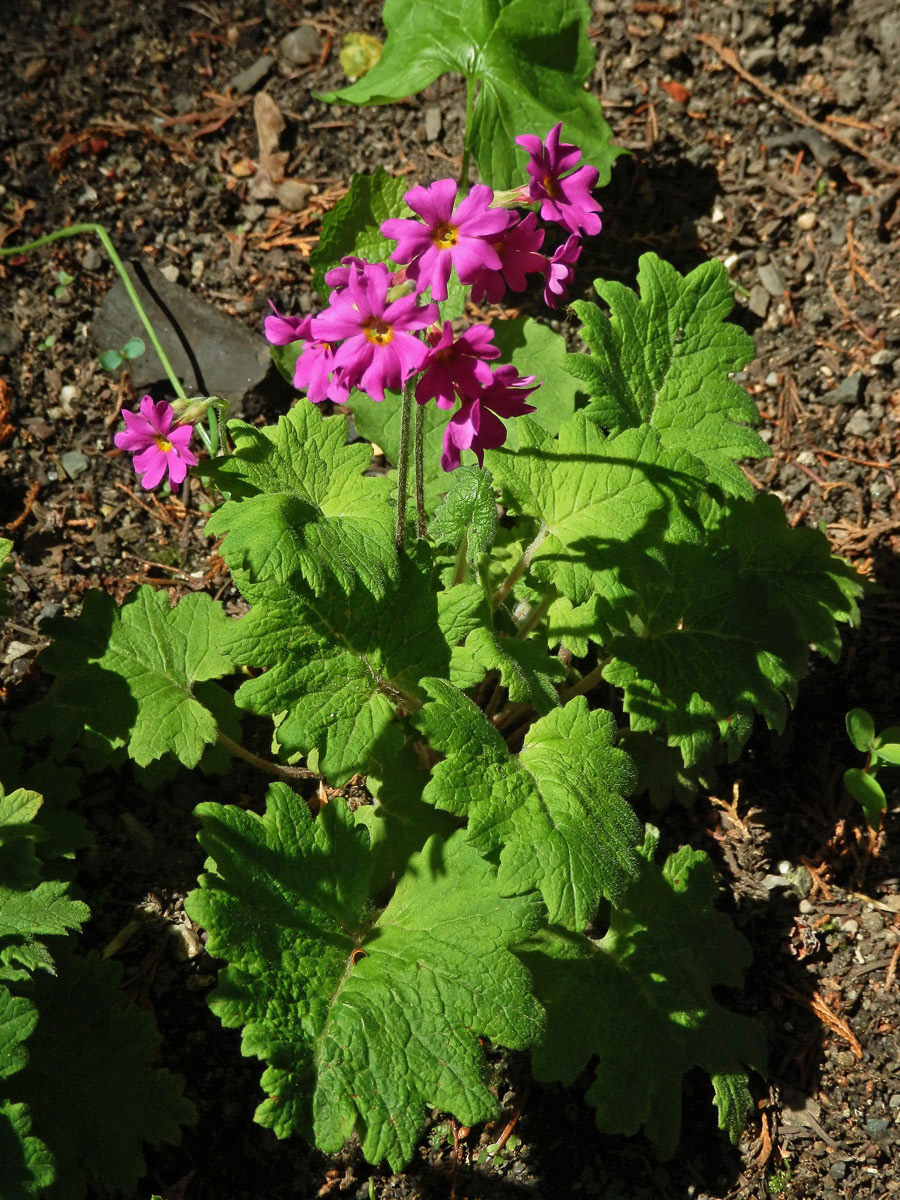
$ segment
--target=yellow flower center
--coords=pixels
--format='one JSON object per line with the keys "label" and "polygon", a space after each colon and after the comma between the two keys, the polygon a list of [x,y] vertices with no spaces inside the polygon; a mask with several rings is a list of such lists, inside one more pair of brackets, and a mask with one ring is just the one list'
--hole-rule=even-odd
{"label": "yellow flower center", "polygon": [[173,444],[161,434],[155,434],[154,439],[157,448],[165,453],[167,453],[173,450]]}
{"label": "yellow flower center", "polygon": [[436,226],[431,236],[432,243],[439,249],[443,250],[451,248],[457,245],[458,239],[458,229],[456,226],[443,222]]}
{"label": "yellow flower center", "polygon": [[543,179],[543,185],[547,194],[551,199],[555,199],[559,193],[559,187],[557,179],[550,175],[546,175]]}
{"label": "yellow flower center", "polygon": [[387,345],[394,339],[394,332],[392,327],[380,318],[372,317],[366,319],[362,327],[366,339],[376,345],[383,346]]}

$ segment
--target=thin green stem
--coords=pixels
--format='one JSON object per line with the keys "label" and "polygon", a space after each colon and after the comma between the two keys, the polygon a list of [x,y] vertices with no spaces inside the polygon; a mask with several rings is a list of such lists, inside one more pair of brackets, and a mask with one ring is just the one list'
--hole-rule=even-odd
{"label": "thin green stem", "polygon": [[217,741],[234,756],[240,758],[266,773],[287,782],[292,783],[302,779],[318,778],[315,772],[305,767],[295,767],[262,758],[233,740],[219,730],[217,736]]}
{"label": "thin green stem", "polygon": [[416,522],[417,538],[421,539],[426,536],[427,528],[427,521],[425,509],[424,458],[425,406],[416,403],[414,417],[414,452],[415,474]]}
{"label": "thin green stem", "polygon": [[100,224],[84,223],[70,226],[53,232],[25,245],[0,248],[0,257],[29,252],[65,238],[90,234],[98,237],[118,274],[135,311],[141,321],[153,347],[156,352],[177,397],[187,399],[186,394],[172,367],[141,302],[133,283],[105,228]]}
{"label": "thin green stem", "polygon": [[464,581],[468,573],[467,550],[468,552],[468,537],[464,533],[458,548],[454,565],[454,571],[451,584],[451,588]]}
{"label": "thin green stem", "polygon": [[414,401],[413,394],[414,382],[410,379],[404,385],[401,402],[401,417],[397,468],[398,472],[397,491],[397,516],[395,532],[395,542],[398,555],[402,552],[405,543],[410,449],[410,433],[412,409]]}
{"label": "thin green stem", "polygon": [[492,599],[492,609],[495,610],[501,605],[518,581],[527,570],[534,556],[549,533],[548,527],[542,522],[535,539],[526,548],[518,561],[509,573]]}
{"label": "thin green stem", "polygon": [[520,638],[526,637],[536,626],[546,614],[558,595],[555,589],[551,587],[550,591],[543,597],[539,603],[532,607],[524,621],[518,628],[516,636]]}
{"label": "thin green stem", "polygon": [[468,193],[469,164],[470,158],[470,140],[475,98],[475,77],[467,76],[466,81],[466,107],[464,137],[464,145],[460,177],[459,193],[461,199]]}
{"label": "thin green stem", "polygon": [[590,691],[603,681],[603,671],[612,658],[605,658],[577,683],[570,687],[562,690],[559,694],[561,702],[565,703],[573,697]]}

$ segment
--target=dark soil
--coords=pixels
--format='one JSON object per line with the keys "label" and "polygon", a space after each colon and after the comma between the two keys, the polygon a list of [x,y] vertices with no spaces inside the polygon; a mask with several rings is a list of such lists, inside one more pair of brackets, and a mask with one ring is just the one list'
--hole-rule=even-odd
{"label": "dark soil", "polygon": [[[104,947],[138,912],[142,925],[118,952],[130,996],[154,1010],[163,1038],[160,1061],[183,1074],[200,1118],[178,1147],[152,1151],[138,1196],[185,1200],[318,1196],[619,1198],[884,1197],[900,1193],[900,1045],[898,1003],[900,834],[896,789],[879,839],[872,840],[840,777],[859,758],[843,734],[843,713],[862,704],[881,726],[900,720],[897,473],[900,438],[900,297],[896,251],[900,219],[900,17],[892,0],[673,0],[669,3],[595,1],[592,28],[599,59],[593,83],[619,144],[628,148],[603,195],[604,230],[583,266],[579,295],[596,275],[633,282],[639,254],[651,248],[685,271],[712,256],[726,260],[737,288],[736,319],[755,336],[758,356],[742,380],[758,403],[773,457],[748,469],[758,486],[777,491],[794,523],[824,525],[834,547],[877,583],[838,666],[818,661],[783,737],[758,732],[743,763],[720,778],[715,794],[659,815],[669,841],[686,840],[711,852],[723,876],[723,899],[755,950],[744,993],[730,1001],[768,1024],[771,1072],[754,1083],[760,1107],[736,1151],[717,1135],[705,1080],[687,1079],[682,1146],[672,1162],[657,1164],[644,1140],[599,1137],[579,1091],[531,1086],[525,1058],[496,1057],[494,1081],[518,1139],[497,1156],[484,1154],[504,1127],[468,1132],[454,1154],[452,1129],[439,1119],[405,1175],[373,1173],[353,1148],[330,1160],[295,1139],[282,1143],[252,1123],[260,1071],[205,1007],[215,967],[185,932],[182,900],[202,866],[192,806],[219,793],[216,783],[183,776],[151,792],[126,775],[95,778],[80,804],[97,837],[81,876],[95,913],[84,943]],[[377,4],[207,3],[21,0],[4,8],[0,84],[0,238],[12,246],[76,220],[105,223],[124,257],[154,264],[258,333],[269,297],[284,311],[306,311],[312,302],[306,261],[321,215],[346,189],[351,173],[382,165],[422,182],[459,170],[463,89],[452,77],[392,109],[330,109],[311,95],[345,83],[336,54],[348,30],[381,31]],[[111,448],[119,408],[136,403],[129,379],[103,373],[88,331],[115,276],[88,238],[3,262],[0,272],[0,528],[15,540],[11,619],[0,641],[0,683],[7,714],[15,715],[46,686],[35,662],[45,616],[77,610],[86,589],[101,586],[120,599],[136,582],[234,599],[204,528],[199,480],[179,498],[138,496],[129,460]],[[252,95],[265,87],[286,117],[287,175],[310,186],[299,210],[252,195],[257,154]],[[306,22],[319,31],[321,48],[307,65],[290,64],[278,48],[285,33]],[[286,402],[275,384],[244,398],[244,414],[272,421]],[[264,81],[242,96],[231,82],[267,52],[276,58]],[[736,51],[761,88],[744,79],[703,34]],[[796,108],[856,146],[852,151],[797,117]],[[237,777],[249,797],[262,792],[256,779]]]}

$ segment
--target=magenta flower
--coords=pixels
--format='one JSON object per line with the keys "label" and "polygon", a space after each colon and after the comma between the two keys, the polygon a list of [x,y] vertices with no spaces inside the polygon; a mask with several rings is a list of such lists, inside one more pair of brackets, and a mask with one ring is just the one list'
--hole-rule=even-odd
{"label": "magenta flower", "polygon": [[474,453],[482,466],[484,449],[496,449],[504,444],[508,432],[500,418],[508,419],[537,411],[523,399],[539,387],[534,384],[534,376],[520,377],[512,365],[504,365],[494,370],[492,383],[484,389],[478,397],[462,399],[459,410],[452,415],[445,429],[441,465],[444,471],[452,471],[460,465],[462,449],[471,449]]}
{"label": "magenta flower", "polygon": [[376,401],[383,401],[385,389],[399,390],[407,378],[421,368],[427,353],[425,344],[410,332],[423,329],[439,318],[436,304],[417,305],[415,296],[403,296],[388,304],[389,274],[383,264],[367,264],[350,272],[346,286],[332,293],[328,308],[312,320],[311,332],[314,339],[330,343],[341,342],[333,357],[333,368],[340,373],[341,386],[360,388]]}
{"label": "magenta flower", "polygon": [[580,239],[572,233],[562,246],[558,247],[551,258],[545,260],[546,268],[546,279],[544,293],[545,303],[551,307],[557,307],[567,302],[568,290],[574,278],[574,266],[580,255],[582,247]]}
{"label": "magenta flower", "polygon": [[558,222],[572,233],[597,234],[602,229],[601,220],[596,214],[603,210],[590,194],[598,179],[598,170],[586,164],[573,172],[582,152],[574,145],[560,142],[561,121],[549,131],[545,145],[536,135],[521,135],[514,140],[530,154],[527,170],[531,180],[527,188],[528,201],[541,201],[540,215],[543,219]]}
{"label": "magenta flower", "polygon": [[324,276],[325,283],[334,290],[347,287],[351,274],[368,267],[370,271],[383,270],[389,279],[390,275],[387,267],[383,264],[372,264],[363,259],[356,256],[350,255],[342,258],[340,266],[330,269]]}
{"label": "magenta flower", "polygon": [[295,341],[309,338],[310,317],[293,317],[280,314],[270,299],[269,304],[274,315],[266,317],[264,321],[264,329],[266,340],[271,344],[277,346],[285,346]]}
{"label": "magenta flower", "polygon": [[527,284],[526,273],[544,271],[546,259],[539,251],[544,239],[544,230],[537,228],[537,214],[528,212],[523,219],[514,223],[491,243],[500,260],[500,271],[485,267],[479,270],[472,281],[471,299],[476,304],[485,299],[490,303],[498,303],[503,297],[506,287],[515,292],[525,291]]}
{"label": "magenta flower", "polygon": [[166,401],[155,402],[146,394],[139,404],[139,414],[128,410],[121,411],[127,429],[114,435],[114,443],[118,448],[134,454],[133,467],[141,477],[142,486],[148,490],[157,486],[167,471],[171,484],[178,485],[185,479],[188,467],[196,464],[198,460],[189,447],[193,426],[184,425],[171,428],[174,417],[172,406]]}
{"label": "magenta flower", "polygon": [[296,360],[293,382],[295,388],[306,392],[308,400],[318,404],[327,399],[337,403],[345,403],[350,390],[340,369],[336,368],[334,346],[330,342],[316,340],[308,342]]}
{"label": "magenta flower", "polygon": [[439,408],[452,409],[457,395],[462,399],[476,395],[492,381],[492,373],[487,361],[501,356],[499,348],[490,344],[493,338],[493,330],[487,325],[472,325],[454,342],[451,322],[445,321],[441,332],[431,331],[427,335],[430,346],[423,364],[425,371],[416,385],[415,397],[420,406],[433,397]]}
{"label": "magenta flower", "polygon": [[505,210],[489,208],[494,194],[487,185],[476,184],[460,205],[453,208],[458,186],[453,179],[438,180],[428,187],[418,186],[405,194],[406,203],[423,221],[395,218],[382,222],[381,234],[398,242],[393,258],[400,263],[408,263],[407,277],[415,281],[419,292],[430,287],[433,299],[440,301],[447,299],[447,283],[453,267],[462,283],[469,284],[481,268],[500,269],[500,258],[491,243],[507,226],[510,218]]}

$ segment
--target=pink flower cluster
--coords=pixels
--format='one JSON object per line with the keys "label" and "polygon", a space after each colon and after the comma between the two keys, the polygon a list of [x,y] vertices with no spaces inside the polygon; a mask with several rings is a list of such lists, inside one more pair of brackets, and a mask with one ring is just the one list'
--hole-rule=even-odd
{"label": "pink flower cluster", "polygon": [[193,429],[190,424],[172,427],[175,418],[172,406],[166,401],[154,402],[151,396],[145,394],[140,403],[138,413],[123,409],[122,415],[126,426],[125,430],[115,435],[114,442],[117,447],[134,454],[133,465],[145,489],[154,489],[167,473],[171,484],[178,485],[185,479],[188,467],[196,464],[198,460],[189,447]]}
{"label": "pink flower cluster", "polygon": [[[276,311],[264,321],[267,340],[276,345],[304,342],[295,366],[294,383],[313,402],[345,403],[352,389],[360,389],[377,402],[418,374],[414,395],[420,405],[433,399],[440,409],[454,410],[445,429],[441,466],[448,472],[460,465],[462,449],[472,450],[481,465],[484,450],[501,447],[507,437],[504,421],[536,410],[525,400],[537,387],[532,376],[520,377],[513,366],[490,366],[499,355],[490,326],[475,325],[456,337],[449,321],[440,326],[437,302],[447,299],[451,271],[470,289],[473,301],[499,302],[506,290],[525,291],[529,273],[543,274],[545,302],[553,306],[565,303],[581,248],[579,234],[600,231],[599,206],[589,193],[599,174],[588,165],[576,169],[580,150],[560,141],[560,123],[549,132],[546,143],[528,134],[515,140],[529,153],[529,183],[499,200],[486,185],[477,185],[457,204],[457,184],[449,178],[411,189],[404,198],[417,219],[393,218],[382,222],[381,234],[397,243],[392,257],[406,268],[395,277],[384,264],[349,257],[324,277],[332,290],[327,308],[315,316],[287,317]],[[521,216],[510,209],[514,204],[540,204],[540,217],[562,225],[569,236],[550,256],[541,252],[545,234],[534,211]]]}

